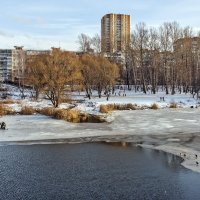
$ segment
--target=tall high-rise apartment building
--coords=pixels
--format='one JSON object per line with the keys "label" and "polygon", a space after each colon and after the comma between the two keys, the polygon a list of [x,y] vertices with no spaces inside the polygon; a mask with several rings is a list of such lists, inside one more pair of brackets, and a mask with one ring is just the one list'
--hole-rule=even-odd
{"label": "tall high-rise apartment building", "polygon": [[111,53],[111,54],[117,52],[123,52],[126,48],[128,44],[129,46],[130,40],[130,15],[120,14],[107,14],[101,18],[101,51],[108,54]]}

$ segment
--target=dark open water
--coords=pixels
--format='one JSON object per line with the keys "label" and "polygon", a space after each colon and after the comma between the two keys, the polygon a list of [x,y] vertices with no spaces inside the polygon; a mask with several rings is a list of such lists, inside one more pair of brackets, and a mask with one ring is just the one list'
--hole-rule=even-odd
{"label": "dark open water", "polygon": [[93,199],[121,199],[119,200],[128,199],[168,199],[179,200],[183,199],[188,200],[200,199],[200,174],[191,171],[186,169],[180,165],[180,158],[160,151],[149,150],[130,146],[126,147],[96,143],[87,143],[83,144],[72,144],[74,145],[65,144],[21,146],[0,146],[0,199],[5,200],[9,200],[22,199],[27,200],[31,199],[35,200],[44,199],[52,200],[73,199],[84,199],[88,200]]}

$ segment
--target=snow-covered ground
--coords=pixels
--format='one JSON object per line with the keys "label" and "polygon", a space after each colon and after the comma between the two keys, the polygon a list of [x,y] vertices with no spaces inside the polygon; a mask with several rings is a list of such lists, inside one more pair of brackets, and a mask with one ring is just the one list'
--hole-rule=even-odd
{"label": "snow-covered ground", "polygon": [[[161,90],[156,95],[151,94],[135,93],[132,89],[131,91],[123,90],[116,90],[114,94],[110,96],[108,102],[105,96],[98,98],[94,92],[91,100],[85,97],[85,92],[73,93],[71,97],[78,101],[74,102],[75,108],[87,113],[98,113],[101,104],[136,104],[140,107],[147,107],[155,103],[161,108],[167,108],[165,109],[153,110],[117,111],[107,115],[108,123],[84,123],[76,124],[40,115],[25,116],[19,115],[7,116],[3,116],[0,120],[6,122],[9,130],[0,130],[0,144],[4,145],[16,142],[28,142],[28,144],[42,142],[47,142],[47,140],[62,140],[76,138],[78,142],[83,138],[91,137],[93,141],[105,140],[103,141],[124,141],[138,143],[142,143],[143,147],[153,148],[175,154],[181,156],[185,159],[184,166],[200,173],[200,165],[195,164],[200,161],[200,102],[190,94],[184,94],[166,95]],[[20,111],[23,106],[31,106],[35,108],[40,108],[52,106],[49,100],[41,99],[38,101],[33,101],[30,97],[31,92],[26,90],[26,99],[20,101],[9,105],[14,111]],[[7,86],[9,95],[7,96],[13,99],[20,99],[20,94],[17,88],[13,86]],[[171,103],[176,103],[179,108],[173,109],[168,108]],[[60,105],[60,108],[67,108],[72,105],[66,103]],[[159,98],[164,96],[164,101]],[[195,155],[198,156],[197,160]]]}
{"label": "snow-covered ground", "polygon": [[[166,95],[165,92],[161,91],[155,94],[149,94],[151,93],[146,94],[139,92],[135,93],[133,90],[129,91],[120,90],[116,90],[116,95],[114,94],[110,96],[108,102],[106,96],[102,96],[102,98],[98,98],[97,94],[94,93],[90,101],[88,98],[84,98],[84,93],[78,94],[75,93],[72,97],[78,99],[85,101],[85,102],[78,105],[78,109],[85,111],[98,111],[100,105],[103,104],[135,104],[140,107],[144,107],[146,106],[148,107],[155,103],[157,104],[159,108],[164,108],[169,107],[171,103],[176,103],[178,107],[185,108],[193,106],[194,107],[199,107],[200,105],[200,100],[195,99],[191,94],[184,94]],[[164,101],[160,99],[160,97],[164,97]],[[119,93],[120,91],[120,95],[119,97]],[[126,96],[122,95],[126,94]]]}
{"label": "snow-covered ground", "polygon": [[[159,108],[165,108],[169,107],[171,103],[176,103],[178,107],[182,108],[193,107],[200,107],[200,101],[193,97],[193,95],[188,93],[186,94],[182,93],[182,94],[177,93],[174,95],[166,95],[164,91],[161,90],[155,94],[150,94],[152,93],[145,94],[141,92],[136,92],[133,90],[124,90],[116,89],[114,94],[110,95],[108,102],[105,95],[102,96],[102,98],[99,98],[96,91],[93,91],[93,95],[92,95],[90,100],[85,96],[85,92],[75,92],[70,94],[72,99],[77,101],[74,102],[75,108],[80,110],[84,112],[95,113],[99,113],[99,108],[101,104],[135,104],[139,107],[148,107],[155,103],[157,104]],[[20,93],[19,89],[15,86],[7,85],[3,85],[8,89],[7,93],[9,93],[8,98],[14,99],[18,99],[22,103],[18,104],[9,105],[12,109],[18,112],[22,106],[30,106],[36,108],[50,107],[52,105],[50,101],[46,99],[39,99],[39,101],[34,101],[31,97],[31,90],[25,90],[26,99],[20,100]],[[70,107],[70,104],[64,103],[60,105],[60,108],[66,108]],[[160,98],[164,98],[164,101]]]}

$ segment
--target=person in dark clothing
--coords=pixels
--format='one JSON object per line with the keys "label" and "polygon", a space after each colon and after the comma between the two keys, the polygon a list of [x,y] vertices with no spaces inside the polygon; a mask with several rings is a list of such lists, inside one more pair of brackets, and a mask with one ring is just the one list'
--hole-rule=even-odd
{"label": "person in dark clothing", "polygon": [[3,122],[1,124],[1,129],[5,129],[4,130],[6,129],[6,124],[7,123]]}

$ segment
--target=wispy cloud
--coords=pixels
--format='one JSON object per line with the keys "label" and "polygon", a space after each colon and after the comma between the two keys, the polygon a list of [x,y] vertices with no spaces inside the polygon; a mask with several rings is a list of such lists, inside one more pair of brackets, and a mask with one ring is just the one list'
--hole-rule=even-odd
{"label": "wispy cloud", "polygon": [[14,35],[10,33],[5,32],[1,30],[0,31],[0,36],[10,38],[14,37]]}
{"label": "wispy cloud", "polygon": [[23,16],[12,16],[10,17],[9,17],[11,21],[12,21],[19,24],[25,25],[40,24],[45,24],[46,22],[44,18],[42,17],[31,17],[27,16],[29,17]]}
{"label": "wispy cloud", "polygon": [[52,46],[56,46],[60,43],[64,48],[73,50],[77,49],[77,36],[81,33],[85,33],[91,36],[96,33],[100,33],[100,21],[102,16],[107,13],[123,13],[131,15],[131,19],[132,31],[134,28],[136,23],[143,21],[148,25],[158,26],[167,21],[178,21],[181,26],[190,25],[196,30],[200,30],[200,11],[199,0],[158,0],[109,0],[71,0],[73,1],[65,0],[33,0],[35,1],[27,0],[7,0],[1,2],[1,9],[0,22],[1,20],[0,40],[1,48],[11,47],[18,44],[23,45],[28,48],[49,48]]}

